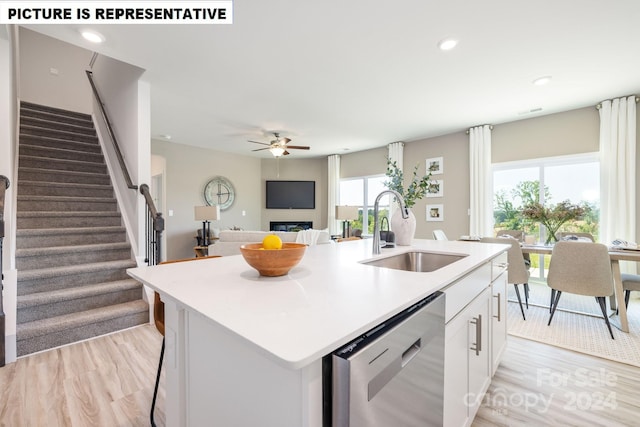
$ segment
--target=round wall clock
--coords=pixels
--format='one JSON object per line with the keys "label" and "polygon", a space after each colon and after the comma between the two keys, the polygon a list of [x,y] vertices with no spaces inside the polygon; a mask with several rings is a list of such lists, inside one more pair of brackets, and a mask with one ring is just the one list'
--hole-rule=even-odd
{"label": "round wall clock", "polygon": [[204,187],[204,197],[207,204],[211,206],[220,206],[221,211],[231,207],[235,197],[235,192],[233,186],[229,180],[221,176],[217,176],[210,180]]}

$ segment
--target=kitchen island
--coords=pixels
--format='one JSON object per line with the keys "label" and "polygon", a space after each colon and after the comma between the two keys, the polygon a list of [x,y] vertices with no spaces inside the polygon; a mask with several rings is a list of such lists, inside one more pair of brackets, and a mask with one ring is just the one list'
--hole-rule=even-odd
{"label": "kitchen island", "polygon": [[[262,277],[239,256],[235,256],[130,269],[129,274],[158,292],[165,303],[166,373],[166,403],[167,425],[176,426],[216,425],[297,427],[304,426],[322,426],[322,357],[436,291],[445,290],[448,321],[476,296],[465,297],[471,288],[487,289],[492,279],[492,262],[505,251],[506,246],[450,241],[415,240],[413,246],[384,249],[376,259],[411,250],[418,250],[465,255],[460,260],[430,273],[418,273],[370,266],[360,262],[372,258],[371,239],[308,247],[302,261],[284,277]],[[447,288],[472,276],[470,287],[448,294]]]}

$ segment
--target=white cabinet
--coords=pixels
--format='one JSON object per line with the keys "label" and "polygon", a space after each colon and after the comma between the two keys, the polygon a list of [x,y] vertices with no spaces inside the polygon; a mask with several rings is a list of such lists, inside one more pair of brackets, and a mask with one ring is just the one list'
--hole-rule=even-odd
{"label": "white cabinet", "polygon": [[449,309],[454,309],[446,312],[445,344],[444,426],[449,427],[470,426],[482,402],[484,395],[490,384],[494,369],[498,365],[506,344],[506,254],[501,254],[490,262],[445,289]]}
{"label": "white cabinet", "polygon": [[489,332],[491,295],[488,285],[472,302],[447,324],[445,331],[445,359],[444,426],[470,426],[491,380],[490,367],[491,344]]}
{"label": "white cabinet", "polygon": [[507,337],[507,273],[503,271],[491,284],[492,295],[491,308],[492,312],[491,319],[491,360],[492,368],[491,375],[494,376],[506,347]]}

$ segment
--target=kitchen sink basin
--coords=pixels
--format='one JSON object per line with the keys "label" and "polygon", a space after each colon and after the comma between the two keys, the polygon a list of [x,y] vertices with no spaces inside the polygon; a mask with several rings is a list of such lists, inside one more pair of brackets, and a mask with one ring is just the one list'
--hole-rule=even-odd
{"label": "kitchen sink basin", "polygon": [[412,251],[382,258],[366,261],[362,261],[363,264],[373,266],[415,272],[432,272],[444,267],[452,263],[461,260],[468,255],[452,254],[447,254],[434,252],[416,251]]}

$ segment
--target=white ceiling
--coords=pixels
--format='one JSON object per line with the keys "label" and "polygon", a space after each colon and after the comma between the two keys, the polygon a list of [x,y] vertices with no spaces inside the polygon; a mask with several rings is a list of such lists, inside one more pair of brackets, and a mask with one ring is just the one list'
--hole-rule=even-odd
{"label": "white ceiling", "polygon": [[[456,132],[481,124],[496,124],[594,105],[604,99],[640,93],[640,0],[535,0],[446,0],[351,1],[235,0],[233,25],[105,25],[92,27],[106,37],[106,42],[97,47],[80,39],[77,25],[39,25],[26,27],[146,69],[145,79],[151,83],[151,136],[171,135],[173,142],[268,158],[268,151],[250,152],[258,146],[246,140],[270,141],[270,130],[291,138],[294,145],[311,145],[310,151],[292,150],[291,158],[313,157],[347,153],[380,146],[397,140],[409,141]],[[448,52],[439,51],[437,43],[448,36],[460,40],[457,48]],[[531,81],[547,74],[553,77],[548,86],[534,86]]]}

